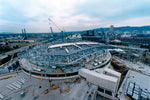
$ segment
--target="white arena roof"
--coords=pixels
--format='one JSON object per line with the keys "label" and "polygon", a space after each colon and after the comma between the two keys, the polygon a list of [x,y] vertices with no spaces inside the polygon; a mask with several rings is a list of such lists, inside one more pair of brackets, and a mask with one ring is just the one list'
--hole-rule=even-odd
{"label": "white arena roof", "polygon": [[53,48],[66,46],[73,45],[86,44],[88,45],[93,44],[98,44],[100,43],[92,42],[77,42],[73,43],[67,43],[59,44],[48,46],[48,48]]}

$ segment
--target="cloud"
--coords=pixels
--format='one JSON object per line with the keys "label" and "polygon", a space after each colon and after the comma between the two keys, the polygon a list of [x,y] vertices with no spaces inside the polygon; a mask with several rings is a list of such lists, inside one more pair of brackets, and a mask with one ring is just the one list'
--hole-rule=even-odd
{"label": "cloud", "polygon": [[[13,30],[15,32],[20,32],[21,28],[26,27],[24,28],[29,28],[28,32],[49,32],[49,26],[48,17],[49,17],[61,28],[65,28],[66,31],[73,31],[89,29],[110,26],[111,24],[118,25],[145,25],[144,21],[149,22],[150,12],[150,5],[149,7],[150,1],[148,0],[97,0],[0,0],[0,22],[1,27],[0,28],[0,32],[4,31],[11,31],[15,27],[17,27],[16,30]],[[54,25],[50,24],[52,26],[53,26],[54,31],[60,31]]]}
{"label": "cloud", "polygon": [[115,25],[120,26],[141,26],[141,22],[142,23],[144,23],[142,25],[149,25],[150,21],[150,17],[140,17],[136,18],[133,18],[122,21],[119,22]]}

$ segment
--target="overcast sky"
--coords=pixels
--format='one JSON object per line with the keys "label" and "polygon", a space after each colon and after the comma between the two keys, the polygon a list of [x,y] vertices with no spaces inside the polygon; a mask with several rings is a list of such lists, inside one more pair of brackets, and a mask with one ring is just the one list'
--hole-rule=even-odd
{"label": "overcast sky", "polygon": [[59,31],[56,26],[49,21],[48,20],[49,16],[52,21],[56,23],[58,27],[62,29],[64,28],[65,31],[77,31],[96,28],[103,27],[109,27],[110,25],[119,26],[137,26],[150,25],[150,0],[0,0],[0,32],[15,32],[20,33],[22,28],[26,28],[27,33],[28,32],[50,32],[49,26],[53,26],[53,31]]}

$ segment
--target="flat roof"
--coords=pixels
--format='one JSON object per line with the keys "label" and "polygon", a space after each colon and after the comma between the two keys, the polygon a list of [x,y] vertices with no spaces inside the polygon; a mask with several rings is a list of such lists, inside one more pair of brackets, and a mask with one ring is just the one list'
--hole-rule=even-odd
{"label": "flat roof", "polygon": [[104,71],[108,72],[116,76],[120,77],[121,75],[122,74],[118,72],[108,68],[105,68]]}
{"label": "flat roof", "polygon": [[105,80],[111,81],[116,83],[118,80],[116,77],[106,75],[101,73],[97,73],[97,72],[86,69],[80,69],[79,72],[80,70],[87,73],[96,77],[98,77]]}
{"label": "flat roof", "polygon": [[127,100],[125,96],[127,94],[125,94],[127,87],[130,82],[133,83],[135,83],[135,87],[137,85],[138,86],[143,90],[147,89],[148,92],[150,92],[150,84],[149,86],[150,81],[150,77],[147,75],[145,75],[141,73],[135,71],[129,70],[125,78],[118,91],[119,97],[123,99],[123,100]]}
{"label": "flat roof", "polygon": [[59,44],[48,46],[48,48],[51,48],[60,47],[72,45],[85,44],[99,44],[95,42],[75,42],[73,43],[67,43]]}

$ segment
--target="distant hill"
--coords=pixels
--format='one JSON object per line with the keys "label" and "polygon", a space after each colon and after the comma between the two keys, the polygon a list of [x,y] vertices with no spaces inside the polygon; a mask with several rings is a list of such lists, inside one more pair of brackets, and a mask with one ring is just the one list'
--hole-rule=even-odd
{"label": "distant hill", "polygon": [[[117,30],[124,32],[125,31],[135,31],[136,30],[140,32],[145,31],[150,31],[150,26],[136,26],[138,27],[134,26],[129,26],[119,27],[115,27],[114,25],[114,31],[118,31]],[[82,30],[84,31],[74,31],[64,32],[67,34],[82,33],[81,34],[85,32],[87,30]],[[109,27],[105,28],[101,27],[102,28],[92,29],[95,30],[99,30],[103,29],[105,31],[109,31],[110,28]],[[5,32],[1,32],[0,34],[23,34],[21,33],[13,33]],[[51,32],[46,32],[48,33],[26,33],[29,34],[48,34]],[[60,32],[56,32],[56,34],[58,33]]]}
{"label": "distant hill", "polygon": [[[138,27],[132,26],[126,26],[122,27],[114,27],[114,31],[118,31],[117,30],[125,32],[123,31],[135,31],[136,30],[140,32],[143,31],[150,31],[150,26],[142,26]],[[109,31],[110,28],[102,28],[103,29],[105,30],[103,31]],[[99,29],[95,29],[97,30],[101,29],[101,28],[97,28]]]}
{"label": "distant hill", "polygon": [[148,31],[149,30],[150,32],[150,26],[135,27],[127,26],[125,27],[115,27],[114,30],[127,31],[132,31],[136,30],[141,32],[142,31]]}

